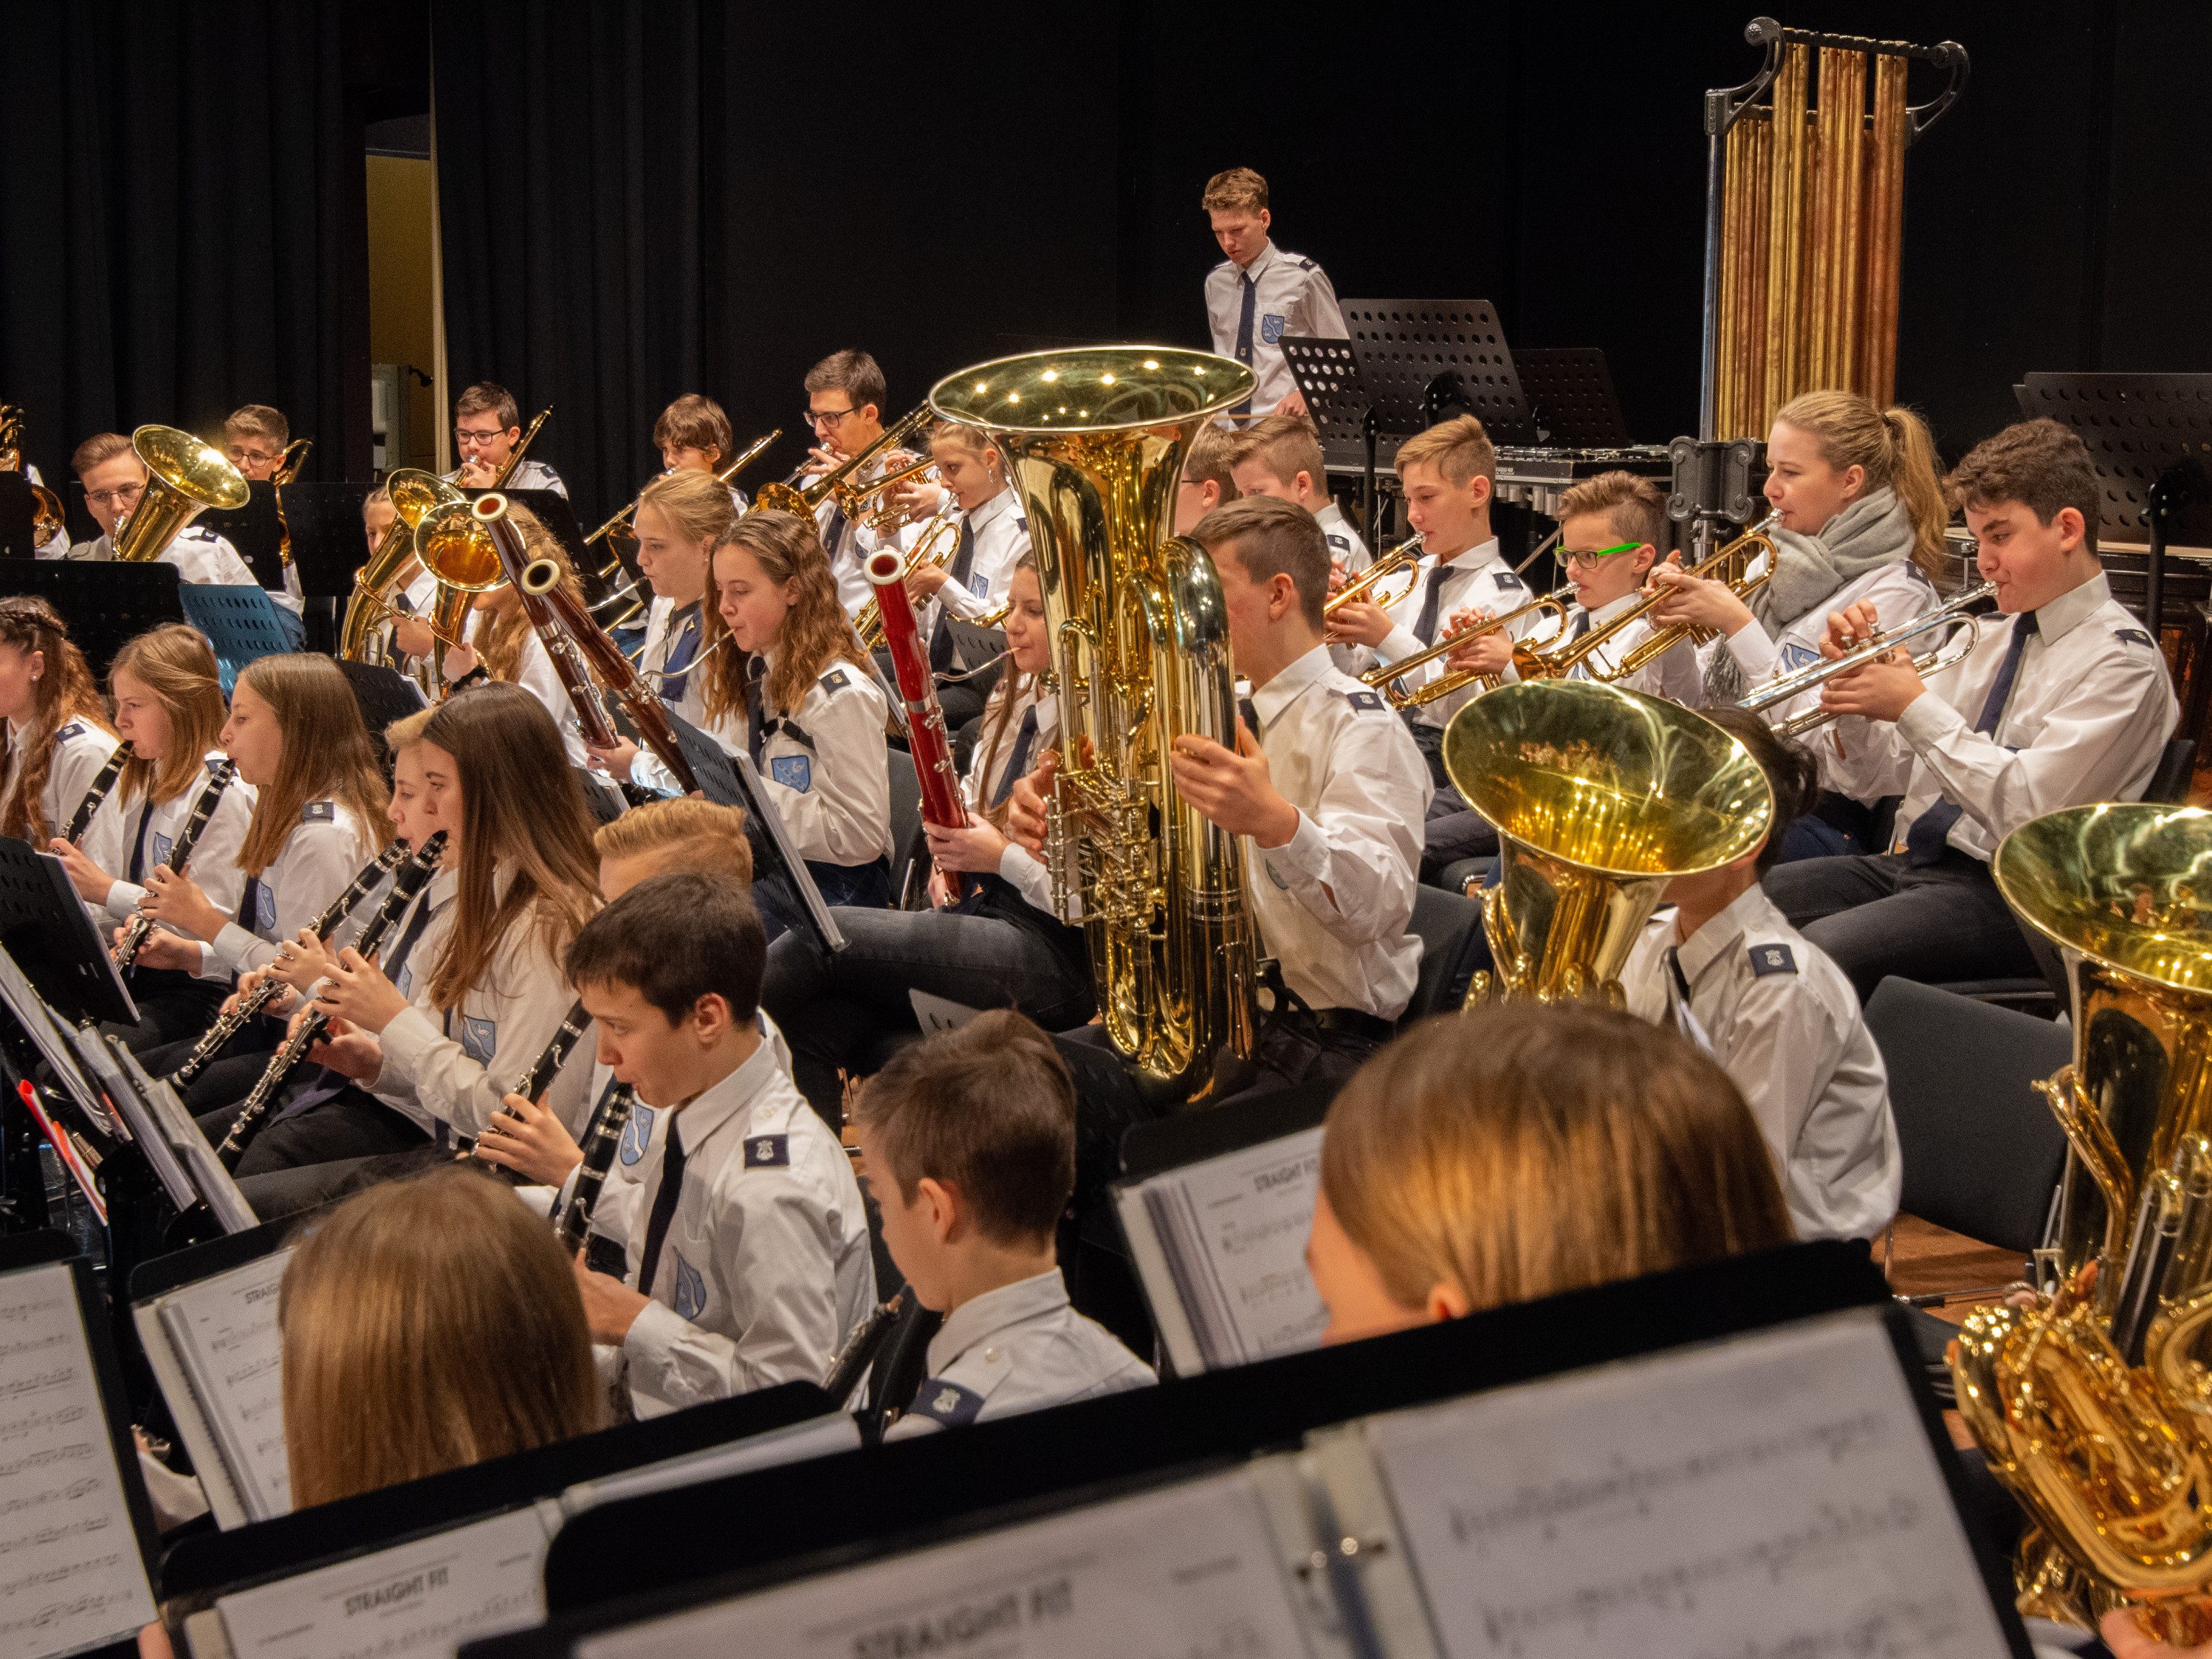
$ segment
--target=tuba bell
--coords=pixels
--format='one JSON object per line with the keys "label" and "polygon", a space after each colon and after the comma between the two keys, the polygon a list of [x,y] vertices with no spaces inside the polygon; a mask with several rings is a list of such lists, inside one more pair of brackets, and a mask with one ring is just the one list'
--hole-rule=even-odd
{"label": "tuba bell", "polygon": [[1177,1103],[1206,1086],[1218,1056],[1249,1054],[1253,1035],[1256,951],[1241,844],[1179,799],[1168,764],[1171,740],[1194,732],[1234,746],[1236,713],[1223,595],[1211,560],[1197,544],[1168,534],[1182,459],[1200,423],[1249,398],[1255,377],[1237,362],[1207,354],[1158,347],[1097,347],[1030,354],[982,364],[944,379],[930,394],[937,415],[990,433],[1028,518],[1050,635],[1063,738],[1046,854],[1062,908],[1078,900],[1104,1031],[1152,1095]]}
{"label": "tuba bell", "polygon": [[134,432],[131,446],[149,474],[145,491],[112,539],[113,557],[119,562],[152,562],[196,516],[208,509],[235,510],[247,505],[251,491],[245,479],[220,452],[189,434],[170,427],[147,424]]}
{"label": "tuba bell", "polygon": [[1601,682],[1559,680],[1510,684],[1475,699],[1455,714],[1443,733],[1443,765],[1468,803],[1498,830],[1502,880],[1484,895],[1486,931],[1496,974],[1477,974],[1468,1006],[1493,995],[1546,1000],[1591,997],[1621,1002],[1618,975],[1672,878],[1719,867],[1756,848],[1769,829],[1774,805],[1765,775],[1744,745],[1729,733],[1679,705]]}
{"label": "tuba bell", "polygon": [[1999,1476],[2034,1522],[2014,1563],[2021,1611],[2093,1628],[2102,1613],[2127,1607],[2148,1633],[2190,1647],[2212,1638],[2212,1389],[2201,1341],[2212,1312],[2212,812],[2159,805],[2110,804],[2065,809],[2027,823],[2004,839],[1992,864],[1996,884],[2021,921],[2059,945],[2072,983],[2074,1060],[2039,1086],[2064,1130],[2070,1150],[2051,1249],[2038,1255],[2056,1273],[2033,1308],[2000,1304],[1968,1314],[1949,1358],[1960,1412]]}

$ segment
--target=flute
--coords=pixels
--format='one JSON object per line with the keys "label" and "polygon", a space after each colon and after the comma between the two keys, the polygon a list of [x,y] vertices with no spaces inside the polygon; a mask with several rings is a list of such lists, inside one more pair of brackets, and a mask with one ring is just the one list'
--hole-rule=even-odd
{"label": "flute", "polygon": [[[231,1012],[220,1016],[183,1061],[167,1079],[173,1087],[181,1089],[191,1083],[228,1042],[288,987],[272,973],[243,995]],[[397,841],[382,850],[308,926],[324,942],[391,870],[409,855],[410,848]]]}

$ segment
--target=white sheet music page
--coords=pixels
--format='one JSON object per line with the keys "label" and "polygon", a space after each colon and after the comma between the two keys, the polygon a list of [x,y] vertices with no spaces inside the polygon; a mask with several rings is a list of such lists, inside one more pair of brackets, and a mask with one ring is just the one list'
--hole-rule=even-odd
{"label": "white sheet music page", "polygon": [[1145,1198],[1157,1229],[1170,1246],[1170,1266],[1208,1369],[1237,1364],[1317,1346],[1328,1316],[1304,1260],[1316,1191],[1322,1130],[1318,1127],[1169,1171],[1147,1184]]}
{"label": "white sheet music page", "polygon": [[235,1659],[379,1659],[403,1654],[410,1659],[449,1659],[464,1642],[534,1625],[544,1617],[541,1571],[550,1540],[537,1509],[527,1507],[222,1597],[218,1605]]}
{"label": "white sheet music page", "polygon": [[1613,1365],[1374,1420],[1370,1435],[1445,1655],[1529,1659],[1661,1653],[1746,1659],[1879,1653],[1887,1659],[2000,1659],[2009,1652],[1878,1312],[1831,1316],[1683,1352]]}
{"label": "white sheet music page", "polygon": [[171,1291],[160,1310],[164,1328],[186,1370],[203,1413],[222,1449],[223,1458],[249,1519],[258,1522],[289,1513],[291,1504],[282,1407],[281,1338],[277,1322],[281,1283],[293,1251],[289,1248]]}
{"label": "white sheet music page", "polygon": [[1239,1472],[1140,1495],[592,1636],[576,1644],[577,1659],[660,1659],[712,1653],[774,1654],[793,1659],[899,1659],[926,1654],[989,1655],[994,1659],[1128,1659],[1129,1656],[1170,1656],[1179,1659],[1304,1659],[1308,1653],[1272,1536],[1249,1479]]}
{"label": "white sheet music page", "polygon": [[127,1504],[70,1267],[52,1262],[0,1275],[0,1654],[13,1659],[58,1659],[131,1634],[155,1619],[155,1605]]}

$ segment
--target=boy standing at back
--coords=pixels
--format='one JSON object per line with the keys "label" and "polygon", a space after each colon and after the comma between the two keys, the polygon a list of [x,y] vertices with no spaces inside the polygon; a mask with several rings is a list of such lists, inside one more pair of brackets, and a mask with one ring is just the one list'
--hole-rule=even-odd
{"label": "boy standing at back", "polygon": [[1279,343],[1283,336],[1344,338],[1348,335],[1332,284],[1314,259],[1278,249],[1269,238],[1271,222],[1267,181],[1251,168],[1240,167],[1217,173],[1207,182],[1201,202],[1225,259],[1206,276],[1205,291],[1214,350],[1250,367],[1258,380],[1251,403],[1230,412],[1238,419],[1255,412],[1304,416],[1307,409],[1289,371]]}

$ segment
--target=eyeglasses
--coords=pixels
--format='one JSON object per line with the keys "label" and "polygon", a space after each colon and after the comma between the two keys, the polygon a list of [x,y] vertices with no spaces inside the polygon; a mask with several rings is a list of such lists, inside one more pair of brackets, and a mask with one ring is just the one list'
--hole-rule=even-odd
{"label": "eyeglasses", "polygon": [[89,502],[120,507],[134,502],[143,495],[146,487],[142,483],[93,492],[88,492],[87,498]]}
{"label": "eyeglasses", "polygon": [[260,465],[272,464],[280,459],[279,453],[260,452],[240,447],[234,447],[226,451],[228,458],[235,465],[252,464]]}
{"label": "eyeglasses", "polygon": [[1579,566],[1587,568],[1595,568],[1601,561],[1618,555],[1637,551],[1645,545],[1641,542],[1620,544],[1603,550],[1577,551],[1562,551],[1559,556],[1563,568],[1571,568]]}
{"label": "eyeglasses", "polygon": [[854,409],[848,407],[843,410],[815,410],[810,408],[805,413],[804,418],[811,425],[816,426],[837,424],[857,412]]}
{"label": "eyeglasses", "polygon": [[495,428],[474,430],[457,428],[455,433],[457,441],[464,442],[488,443],[501,436],[506,428]]}

